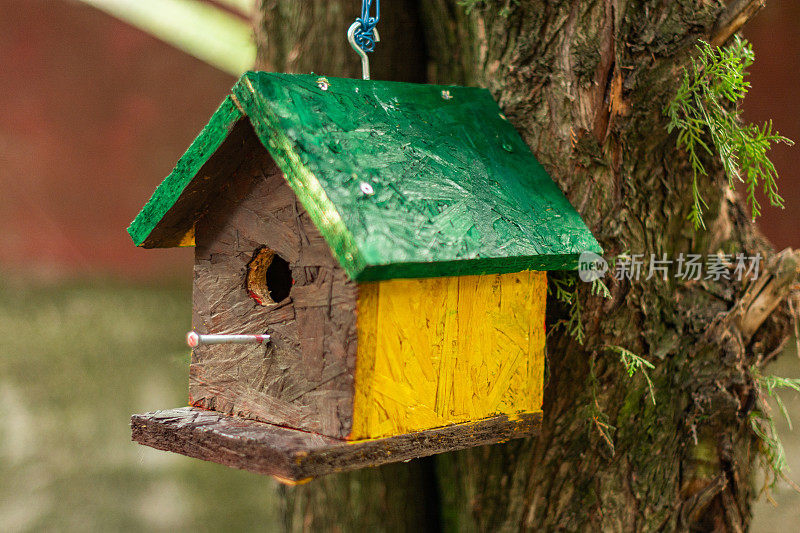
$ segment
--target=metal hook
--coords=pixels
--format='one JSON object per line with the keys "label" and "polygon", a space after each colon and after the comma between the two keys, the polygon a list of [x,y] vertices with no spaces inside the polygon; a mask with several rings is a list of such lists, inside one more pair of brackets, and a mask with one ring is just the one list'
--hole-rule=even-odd
{"label": "metal hook", "polygon": [[[370,80],[370,73],[369,60],[367,54],[357,43],[355,37],[356,32],[361,26],[360,21],[356,20],[349,28],[347,34],[347,39],[351,46],[361,58],[362,66],[362,76],[364,80]],[[380,39],[377,28],[372,28],[376,43],[380,41]]]}

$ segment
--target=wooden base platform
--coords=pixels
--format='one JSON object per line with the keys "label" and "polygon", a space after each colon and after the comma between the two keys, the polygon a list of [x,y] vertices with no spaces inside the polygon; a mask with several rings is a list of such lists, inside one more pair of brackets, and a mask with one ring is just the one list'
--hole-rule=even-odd
{"label": "wooden base platform", "polygon": [[499,416],[472,423],[451,426],[385,438],[359,441],[346,441],[311,433],[253,421],[192,407],[184,407],[131,416],[132,439],[140,444],[253,472],[272,475],[284,483],[296,484],[329,474],[400,461],[482,445],[491,444],[536,434],[541,426],[541,413],[526,414],[512,420],[505,416]]}

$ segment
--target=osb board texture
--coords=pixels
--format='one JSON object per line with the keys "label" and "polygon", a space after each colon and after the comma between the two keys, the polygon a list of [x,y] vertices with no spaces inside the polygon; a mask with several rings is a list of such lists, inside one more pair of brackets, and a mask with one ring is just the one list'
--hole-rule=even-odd
{"label": "osb board texture", "polygon": [[400,461],[477,446],[491,444],[536,434],[541,426],[541,414],[525,415],[513,420],[501,416],[475,423],[430,430],[383,439],[353,442],[347,442],[315,434],[224,415],[213,411],[185,407],[133,416],[131,420],[132,440],[145,445],[258,473],[276,476],[280,481],[292,483],[303,482],[329,474]]}
{"label": "osb board texture", "polygon": [[372,438],[406,433],[505,414],[512,416],[540,411],[542,403],[545,336],[546,272],[523,271],[519,273],[421,279],[404,279],[360,284],[358,302],[358,352],[352,438]]}
{"label": "osb board texture", "polygon": [[[218,192],[207,214],[197,222],[193,302],[193,328],[200,333],[271,334],[271,341],[265,345],[204,345],[193,350],[190,371],[190,399],[194,405],[244,417],[339,437],[348,436],[351,426],[353,381],[357,342],[355,316],[357,287],[337,264],[328,247],[265,150],[260,146]],[[249,296],[246,288],[247,266],[255,251],[265,245],[289,262],[294,283],[287,300],[262,306]]]}
{"label": "osb board texture", "polygon": [[[269,150],[348,275],[356,280],[370,280],[575,268],[581,251],[602,251],[582,221],[484,89],[331,78],[321,88],[318,76],[246,72],[233,89],[234,100],[249,118],[262,143]],[[200,136],[226,135],[225,128],[208,128]],[[362,183],[371,184],[373,196],[362,193]],[[225,122],[227,109],[221,109],[223,118],[212,117],[212,123]],[[187,179],[171,175],[168,179],[183,183]],[[197,158],[193,147],[184,158]],[[214,145],[214,141],[196,142],[201,146]]]}

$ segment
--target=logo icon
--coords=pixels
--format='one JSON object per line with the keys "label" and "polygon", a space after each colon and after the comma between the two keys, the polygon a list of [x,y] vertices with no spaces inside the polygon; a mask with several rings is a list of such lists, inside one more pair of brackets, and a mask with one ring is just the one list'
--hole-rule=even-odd
{"label": "logo icon", "polygon": [[579,278],[583,281],[589,283],[602,278],[609,269],[607,261],[601,256],[592,252],[584,252],[579,255],[578,270]]}

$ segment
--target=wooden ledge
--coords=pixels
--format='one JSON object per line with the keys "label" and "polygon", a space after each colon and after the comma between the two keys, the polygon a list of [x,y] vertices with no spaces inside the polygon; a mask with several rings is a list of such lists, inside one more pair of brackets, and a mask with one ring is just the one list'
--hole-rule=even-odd
{"label": "wooden ledge", "polygon": [[193,407],[184,407],[131,416],[132,440],[151,447],[258,473],[273,475],[283,483],[296,484],[329,474],[369,467],[482,445],[491,444],[537,434],[541,425],[541,413],[525,414],[512,420],[505,416],[498,416],[472,423],[456,425],[385,438],[360,441],[346,441],[307,432],[239,418]]}

